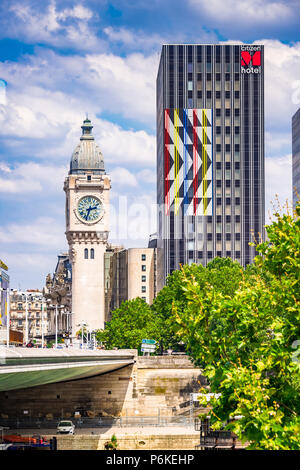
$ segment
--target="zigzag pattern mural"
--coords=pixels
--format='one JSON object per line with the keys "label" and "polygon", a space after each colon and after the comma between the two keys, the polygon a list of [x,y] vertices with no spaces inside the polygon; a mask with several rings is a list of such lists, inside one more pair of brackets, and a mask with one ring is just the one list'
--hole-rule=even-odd
{"label": "zigzag pattern mural", "polygon": [[167,215],[172,207],[176,216],[179,212],[180,208],[185,215],[212,215],[212,109],[164,109],[164,151],[165,183],[165,209]]}

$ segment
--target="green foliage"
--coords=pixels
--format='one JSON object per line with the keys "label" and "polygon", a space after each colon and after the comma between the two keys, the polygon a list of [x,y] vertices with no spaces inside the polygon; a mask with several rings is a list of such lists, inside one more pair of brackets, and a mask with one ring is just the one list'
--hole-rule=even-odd
{"label": "green foliage", "polygon": [[111,321],[107,323],[104,330],[99,330],[96,335],[97,340],[104,342],[107,349],[118,348],[140,349],[141,347],[142,339],[154,339],[158,341],[160,336],[159,331],[158,319],[152,311],[149,305],[142,298],[135,298],[137,299],[123,302],[120,307],[113,312]]}
{"label": "green foliage", "polygon": [[109,441],[105,442],[104,447],[105,450],[116,450],[118,446],[117,438],[116,437],[114,433]]}
{"label": "green foliage", "polygon": [[[237,269],[231,265],[232,269],[236,269],[235,279],[227,278],[229,285],[222,287],[221,270],[226,269],[228,261],[215,260],[207,267],[207,271],[219,270],[212,277],[208,276],[205,283],[202,275],[183,269],[182,288],[186,302],[185,309],[173,303],[173,310],[178,326],[177,333],[186,344],[191,356],[196,364],[204,366],[204,373],[210,381],[210,391],[221,395],[210,402],[212,422],[216,428],[221,427],[224,422],[231,422],[226,427],[236,433],[240,440],[250,442],[249,449],[300,449],[300,420],[299,416],[300,404],[300,364],[295,355],[295,342],[300,339],[299,279],[300,257],[299,218],[294,219],[289,215],[276,214],[278,219],[267,227],[269,241],[259,244],[256,248],[259,254],[254,267],[246,269],[240,276]],[[242,416],[239,420],[232,419],[237,415]],[[205,397],[201,404],[207,404]],[[296,214],[300,215],[300,205]]]}
{"label": "green foliage", "polygon": [[184,265],[181,270],[174,271],[171,275],[168,276],[166,285],[158,294],[152,305],[152,309],[160,319],[161,329],[161,343],[162,349],[166,349],[170,347],[175,350],[179,348],[179,343],[182,339],[177,333],[174,311],[183,313],[187,309],[189,301],[184,284],[185,279],[190,279],[191,282],[196,283],[204,292],[214,290],[230,296],[238,289],[240,283],[245,277],[251,278],[254,273],[245,271],[239,263],[231,260],[230,258],[216,258],[205,267],[195,264],[189,265]]}

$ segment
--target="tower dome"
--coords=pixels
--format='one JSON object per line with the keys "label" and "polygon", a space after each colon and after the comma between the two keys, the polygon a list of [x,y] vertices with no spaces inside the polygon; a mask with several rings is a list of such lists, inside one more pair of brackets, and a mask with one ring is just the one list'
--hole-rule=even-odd
{"label": "tower dome", "polygon": [[90,120],[87,118],[83,121],[82,130],[82,136],[80,137],[80,141],[73,152],[70,164],[70,174],[84,174],[87,172],[91,172],[94,174],[103,174],[105,173],[103,156],[99,147],[96,143],[92,132],[93,127]]}

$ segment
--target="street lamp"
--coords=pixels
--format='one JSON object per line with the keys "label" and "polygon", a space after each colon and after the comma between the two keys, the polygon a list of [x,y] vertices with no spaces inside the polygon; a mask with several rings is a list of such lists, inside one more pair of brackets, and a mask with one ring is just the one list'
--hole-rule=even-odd
{"label": "street lamp", "polygon": [[[51,304],[49,304],[49,307],[55,307],[55,348],[57,348],[58,342],[58,308],[62,309],[63,307],[64,309],[64,305],[60,305],[59,308],[57,302],[55,305]],[[50,303],[52,301],[49,299],[46,301]]]}
{"label": "street lamp", "polygon": [[66,316],[66,332],[69,333],[70,333],[69,328],[70,330],[70,325],[69,316],[72,315],[72,312],[65,311],[64,313]]}
{"label": "street lamp", "polygon": [[46,297],[42,297],[41,314],[41,319],[42,335],[42,348],[44,348],[44,305],[45,305],[44,303],[46,299],[44,298]]}
{"label": "street lamp", "polygon": [[24,292],[25,298],[25,345],[27,345],[28,341],[28,293],[26,292]]}
{"label": "street lamp", "polygon": [[84,321],[82,321],[76,326],[80,326],[82,330],[81,346],[83,350],[84,341],[83,330],[83,328],[89,325]]}

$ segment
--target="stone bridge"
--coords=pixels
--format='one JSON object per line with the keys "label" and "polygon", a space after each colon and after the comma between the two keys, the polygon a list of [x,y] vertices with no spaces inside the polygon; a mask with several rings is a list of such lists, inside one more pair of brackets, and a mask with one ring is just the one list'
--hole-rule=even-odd
{"label": "stone bridge", "polygon": [[197,393],[206,382],[199,369],[194,367],[186,355],[168,356],[137,357],[137,350],[92,351],[70,350],[25,350],[17,347],[0,366],[0,418],[24,417],[24,410],[29,417],[45,418],[50,415],[54,418],[71,417],[78,411],[82,416],[95,417],[108,416],[112,417],[175,416],[183,416],[189,414],[191,393]]}
{"label": "stone bridge", "polygon": [[0,348],[0,391],[7,391],[32,387],[52,383],[85,378],[109,372],[134,363],[136,354],[136,350],[112,350],[108,351],[102,350],[60,349],[12,348],[14,347],[6,348]]}

